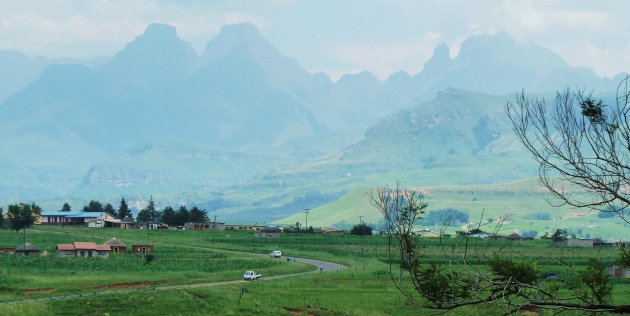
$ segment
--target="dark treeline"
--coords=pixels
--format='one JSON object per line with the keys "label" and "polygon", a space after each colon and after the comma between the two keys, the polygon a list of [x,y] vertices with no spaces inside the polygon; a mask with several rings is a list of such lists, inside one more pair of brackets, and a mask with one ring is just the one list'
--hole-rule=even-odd
{"label": "dark treeline", "polygon": [[[137,222],[141,223],[148,222],[164,223],[170,226],[182,226],[187,222],[208,222],[209,220],[206,210],[201,209],[195,206],[189,210],[185,205],[181,205],[176,211],[172,206],[167,206],[161,210],[157,209],[153,198],[151,197],[147,206],[139,211],[137,218]],[[100,202],[96,200],[92,200],[81,209],[85,212],[94,212],[107,213],[118,219],[123,219],[128,218],[133,220],[133,214],[124,198],[122,198],[117,209],[108,203],[104,205]],[[65,202],[60,211],[71,211],[71,206]]]}

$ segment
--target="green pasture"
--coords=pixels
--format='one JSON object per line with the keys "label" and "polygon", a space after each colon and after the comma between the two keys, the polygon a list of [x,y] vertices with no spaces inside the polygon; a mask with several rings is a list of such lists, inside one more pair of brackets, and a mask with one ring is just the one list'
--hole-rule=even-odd
{"label": "green pasture", "polygon": [[[496,227],[497,221],[488,224],[488,219],[496,220],[502,218],[508,218],[500,227],[500,234],[508,235],[514,232],[536,231],[540,238],[546,231],[550,234],[559,228],[566,229],[580,238],[599,238],[609,241],[630,240],[630,225],[617,218],[599,218],[596,210],[589,211],[566,207],[556,207],[548,202],[558,202],[551,199],[542,189],[535,178],[499,184],[442,186],[405,186],[404,188],[418,189],[425,194],[425,200],[428,205],[426,212],[436,211],[442,209],[453,208],[467,212],[473,228],[481,225],[482,230],[493,231]],[[355,225],[361,220],[368,223],[378,224],[383,216],[370,203],[371,189],[361,188],[352,191],[332,203],[310,210],[308,217],[308,226],[321,227],[333,227],[340,224]],[[274,222],[280,224],[293,225],[297,222],[304,224],[306,220],[304,212],[298,212],[293,215]],[[550,219],[540,220],[535,218],[536,213],[547,213]],[[453,233],[463,227],[449,227],[446,232]],[[440,230],[439,224],[423,228]]]}
{"label": "green pasture", "polygon": [[[0,256],[0,301],[84,293],[83,298],[0,306],[1,315],[232,315],[414,315],[436,313],[412,306],[396,290],[390,278],[387,262],[387,238],[383,236],[334,236],[284,233],[280,238],[255,238],[251,232],[239,231],[208,232],[127,230],[91,228],[39,226],[26,232],[28,241],[44,249],[77,240],[101,243],[114,237],[128,244],[147,242],[156,245],[156,260],[148,265],[135,255],[111,255],[109,259],[57,258],[52,253],[47,257]],[[559,248],[544,240],[514,242],[471,239],[468,243],[471,262],[481,267],[493,255],[508,255],[517,260],[536,262],[540,273],[562,272],[562,264],[570,264],[583,270],[591,256],[608,263],[616,262],[620,250],[612,248]],[[343,263],[347,269],[274,280],[264,279],[246,283],[179,289],[159,289],[163,285],[201,283],[240,279],[245,269],[260,270],[265,277],[304,271],[313,271],[312,267],[262,256],[272,250],[281,250],[285,256],[313,258]],[[463,238],[433,239],[422,239],[423,263],[447,262],[444,252],[462,257],[465,242]],[[504,311],[492,305],[458,309],[449,315],[502,315]],[[614,280],[614,302],[626,302],[630,284],[627,280]],[[0,240],[10,246],[21,243],[22,234],[0,229]],[[92,294],[107,289],[105,293]]]}
{"label": "green pasture", "polygon": [[[100,244],[110,239],[107,234],[127,232],[122,230],[92,229],[50,227],[46,230],[27,229],[27,241],[47,252],[48,256],[22,256],[0,253],[0,284],[0,301],[68,294],[122,287],[148,287],[158,285],[184,284],[221,281],[239,279],[245,270],[252,269],[269,276],[273,275],[309,271],[312,267],[301,264],[290,265],[278,260],[248,254],[217,251],[204,247],[179,247],[154,243],[154,240],[147,241],[155,244],[154,260],[147,264],[143,256],[129,253],[123,254],[111,254],[108,259],[94,258],[61,258],[56,256],[55,245],[62,243],[71,243],[75,241],[92,241]],[[22,243],[22,234],[7,230],[0,230],[0,247],[14,247]],[[146,239],[118,238],[130,247],[135,243],[147,243]],[[147,235],[139,230],[131,230],[126,234],[116,234],[117,236],[134,237]]]}

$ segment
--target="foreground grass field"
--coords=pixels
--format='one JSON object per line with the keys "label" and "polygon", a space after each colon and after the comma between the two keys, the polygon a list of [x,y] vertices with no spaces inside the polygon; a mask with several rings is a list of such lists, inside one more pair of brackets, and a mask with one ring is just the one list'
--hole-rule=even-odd
{"label": "foreground grass field", "polygon": [[[0,305],[0,315],[255,315],[415,315],[431,313],[408,304],[392,285],[386,262],[386,238],[379,236],[332,236],[284,234],[278,239],[255,238],[249,232],[229,232],[153,231],[127,230],[45,227],[29,230],[27,236],[30,242],[50,251],[56,243],[78,240],[102,242],[115,237],[129,244],[136,242],[149,242],[155,244],[157,249],[155,261],[147,265],[139,258],[132,255],[112,256],[107,260],[45,257],[30,258],[11,256],[0,258],[0,301],[81,293],[83,297],[66,300],[27,303],[16,305]],[[616,261],[618,250],[610,248],[554,248],[549,242],[540,240],[517,243],[502,241],[489,242],[479,240],[473,245],[480,264],[490,256],[507,251],[520,260],[535,261],[539,264],[541,274],[558,270],[556,258],[575,264],[578,269],[585,267],[588,257],[596,257],[606,262]],[[160,287],[166,285],[199,283],[240,279],[245,269],[258,269],[266,276],[312,271],[314,267],[284,260],[274,260],[262,255],[277,249],[290,256],[315,258],[345,264],[346,269],[273,280],[266,279],[253,282],[194,288],[166,289]],[[438,240],[428,239],[424,242],[426,263],[444,261]],[[453,311],[454,315],[501,315],[503,310],[487,305]],[[615,302],[629,302],[630,282],[615,279]],[[1,246],[20,244],[22,235],[0,229]],[[444,241],[450,247],[462,241],[457,239]]]}

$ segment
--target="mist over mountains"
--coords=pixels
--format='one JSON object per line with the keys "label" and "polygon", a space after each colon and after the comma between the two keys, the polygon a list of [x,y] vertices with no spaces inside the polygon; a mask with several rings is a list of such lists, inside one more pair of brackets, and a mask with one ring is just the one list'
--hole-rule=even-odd
{"label": "mist over mountains", "polygon": [[[0,197],[1,202],[9,202],[23,199],[43,201],[45,207],[54,208],[61,199],[81,202],[92,199],[119,200],[122,195],[140,201],[151,195],[162,203],[197,203],[228,217],[262,220],[281,217],[304,206],[310,207],[332,200],[353,186],[377,183],[382,179],[394,179],[403,174],[413,175],[428,174],[428,182],[485,183],[513,179],[531,174],[530,164],[513,164],[521,157],[502,109],[514,92],[522,90],[545,95],[569,85],[609,93],[615,88],[619,78],[600,78],[592,70],[570,66],[556,53],[540,46],[516,42],[503,33],[475,36],[464,41],[456,58],[452,58],[446,45],[437,46],[419,74],[395,73],[383,82],[367,72],[344,76],[334,83],[323,73],[310,74],[294,60],[277,51],[251,23],[224,26],[199,55],[170,25],[153,24],[111,58],[91,61],[57,60],[26,56],[16,52],[0,52],[0,84]],[[492,165],[502,172],[480,172],[478,166]]]}

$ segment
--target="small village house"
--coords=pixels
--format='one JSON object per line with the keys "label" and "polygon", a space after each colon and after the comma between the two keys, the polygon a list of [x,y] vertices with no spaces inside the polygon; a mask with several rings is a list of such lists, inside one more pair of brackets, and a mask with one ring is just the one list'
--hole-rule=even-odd
{"label": "small village house", "polygon": [[625,268],[618,265],[609,265],[608,268],[609,275],[616,278],[630,278],[630,268]]}
{"label": "small village house", "polygon": [[437,238],[444,237],[444,235],[439,232],[433,231],[429,229],[423,228],[425,229],[420,229],[413,232],[418,236],[424,238]]}
{"label": "small village house", "polygon": [[89,227],[121,227],[120,220],[116,219],[110,214],[103,212],[66,211],[43,211],[40,217],[40,223],[35,224],[54,225],[86,225]]}
{"label": "small village house", "polygon": [[70,225],[85,224],[82,218],[77,216],[83,213],[82,211],[43,211],[40,216],[41,220],[41,224],[48,225]]}
{"label": "small village house", "polygon": [[151,253],[155,250],[154,249],[153,245],[147,244],[141,244],[139,245],[132,245],[132,253],[137,254]]}
{"label": "small village house", "polygon": [[86,219],[87,226],[90,227],[94,228],[113,227],[120,227],[121,220],[116,218],[110,214],[106,213],[95,213],[97,214],[101,214],[94,218]]}
{"label": "small village house", "polygon": [[120,227],[118,228],[125,229],[132,229],[133,227],[133,220],[128,216],[127,216],[120,220]]}
{"label": "small village house", "polygon": [[258,231],[268,226],[260,225],[225,225],[225,229],[228,230],[245,230]]}
{"label": "small village house", "polygon": [[107,258],[111,251],[111,247],[108,245],[97,245],[93,242],[75,242],[72,244],[59,244],[56,248],[58,257],[90,257]]}
{"label": "small village house", "polygon": [[225,230],[225,223],[217,222],[213,222],[197,223],[189,222],[184,224],[184,229],[188,230],[201,231],[207,230],[212,231],[221,231]]}
{"label": "small village house", "polygon": [[127,248],[126,244],[115,238],[113,238],[103,244],[105,245],[109,245],[111,249],[111,253],[125,253],[127,249]]}
{"label": "small village house", "polygon": [[341,235],[345,234],[345,231],[333,228],[328,227],[324,227],[322,228],[315,228],[313,231],[313,233],[317,234],[334,235]]}
{"label": "small village house", "polygon": [[266,238],[279,238],[282,231],[282,229],[278,227],[264,227],[254,233],[254,237],[258,237],[259,238],[263,237]]}
{"label": "small village house", "polygon": [[28,255],[38,255],[40,252],[39,248],[38,248],[30,243],[26,243],[24,244],[19,246],[13,251],[17,254]]}
{"label": "small village house", "polygon": [[556,241],[553,243],[557,246],[562,247],[593,247],[595,240],[593,239],[577,239],[571,238],[573,239],[569,239],[560,241]]}

